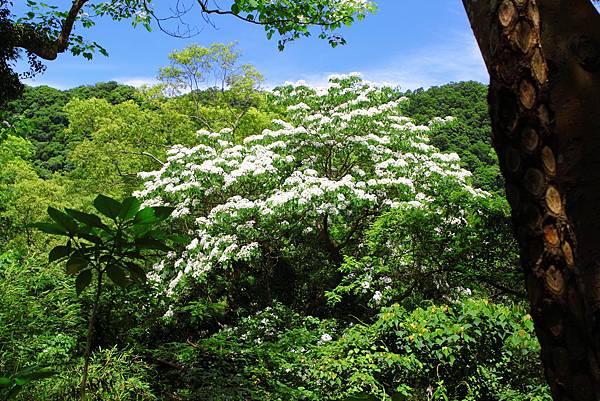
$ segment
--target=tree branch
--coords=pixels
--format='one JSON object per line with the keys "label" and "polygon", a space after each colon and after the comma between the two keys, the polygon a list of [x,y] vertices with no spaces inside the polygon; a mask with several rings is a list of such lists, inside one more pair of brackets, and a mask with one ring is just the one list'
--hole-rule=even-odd
{"label": "tree branch", "polygon": [[54,39],[50,37],[48,33],[34,25],[29,23],[13,25],[11,35],[14,39],[15,43],[15,47],[22,48],[46,60],[55,60],[59,54],[64,52],[69,47],[69,39],[79,12],[89,0],[74,0],[72,5],[65,19],[62,23],[62,27],[60,32],[58,38]]}
{"label": "tree branch", "polygon": [[208,0],[197,0],[197,1],[201,8],[203,13],[208,14],[227,15],[231,15],[243,21],[257,25],[271,25],[284,24],[292,22],[300,25],[307,26],[314,25],[328,27],[344,21],[346,17],[341,17],[338,19],[327,22],[318,22],[318,20],[302,21],[298,18],[290,19],[283,19],[261,20],[251,19],[244,17],[229,10],[214,9],[208,8]]}
{"label": "tree branch", "polygon": [[140,152],[126,151],[122,151],[119,153],[136,155],[145,156],[150,158],[154,161],[162,166],[164,166],[165,162],[162,161],[155,156],[150,153],[146,152]]}

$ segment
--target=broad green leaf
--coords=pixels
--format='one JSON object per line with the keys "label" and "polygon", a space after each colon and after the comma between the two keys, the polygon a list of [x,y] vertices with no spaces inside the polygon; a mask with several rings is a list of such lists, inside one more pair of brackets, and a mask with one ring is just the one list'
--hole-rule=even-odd
{"label": "broad green leaf", "polygon": [[176,208],[171,207],[160,206],[156,207],[153,207],[156,218],[162,221],[163,220],[167,219],[172,213],[175,209]]}
{"label": "broad green leaf", "polygon": [[102,238],[98,236],[90,234],[82,234],[81,237],[91,242],[98,244],[98,243],[102,243]]}
{"label": "broad green leaf", "polygon": [[83,290],[91,283],[92,275],[92,271],[88,269],[81,272],[77,277],[75,282],[77,295],[80,295]]}
{"label": "broad green leaf", "polygon": [[146,281],[146,274],[144,270],[139,266],[133,263],[127,263],[127,268],[128,270],[135,279],[142,283]]}
{"label": "broad green leaf", "polygon": [[153,249],[157,250],[168,251],[173,250],[169,247],[162,241],[151,238],[143,237],[145,238],[137,238],[135,241],[135,246],[141,249]]}
{"label": "broad green leaf", "polygon": [[73,275],[77,274],[79,272],[84,269],[88,266],[89,262],[88,260],[80,256],[73,256],[67,261],[66,268],[68,274]]}
{"label": "broad green leaf", "polygon": [[99,212],[112,219],[116,219],[119,215],[121,208],[121,203],[111,198],[104,195],[98,195],[93,202],[94,206]]}
{"label": "broad green leaf", "polygon": [[12,380],[10,378],[6,377],[0,377],[0,387],[5,387],[9,386],[12,382]]}
{"label": "broad green leaf", "polygon": [[129,197],[124,199],[121,205],[121,209],[119,215],[120,219],[127,220],[133,218],[140,209],[141,203],[137,198],[133,197]]}
{"label": "broad green leaf", "polygon": [[63,235],[68,236],[68,232],[63,228],[57,224],[53,223],[34,223],[30,225],[29,226],[37,229],[43,232],[50,234],[59,235]]}
{"label": "broad green leaf", "polygon": [[57,224],[65,229],[70,232],[76,232],[78,227],[74,219],[70,216],[62,212],[57,209],[52,207],[48,207],[47,211],[49,215]]}
{"label": "broad green leaf", "polygon": [[152,238],[159,240],[164,240],[168,237],[164,231],[157,229],[152,229],[154,230],[149,230],[145,235],[145,237]]}
{"label": "broad green leaf", "polygon": [[134,224],[149,224],[153,223],[157,221],[154,208],[150,207],[147,207],[143,209],[136,213],[134,220]]}
{"label": "broad green leaf", "polygon": [[146,235],[151,229],[151,225],[149,224],[136,224],[132,227],[132,231],[136,238],[137,237],[142,237]]}
{"label": "broad green leaf", "polygon": [[102,228],[106,227],[102,222],[99,216],[92,214],[79,211],[71,209],[66,209],[66,213],[77,220],[89,226]]}
{"label": "broad green leaf", "polygon": [[130,282],[126,275],[124,269],[116,265],[111,264],[106,267],[106,272],[111,281],[120,287],[124,287],[129,286]]}
{"label": "broad green leaf", "polygon": [[54,247],[49,253],[48,261],[51,263],[55,261],[59,260],[70,255],[70,251],[69,247],[61,245],[58,246]]}

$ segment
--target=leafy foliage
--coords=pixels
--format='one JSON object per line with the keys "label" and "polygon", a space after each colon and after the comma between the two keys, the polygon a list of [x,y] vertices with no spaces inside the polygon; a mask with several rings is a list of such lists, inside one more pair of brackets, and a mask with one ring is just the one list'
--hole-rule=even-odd
{"label": "leafy foliage", "polygon": [[[212,130],[231,129],[238,141],[244,137],[249,122],[266,114],[263,109],[264,95],[258,91],[264,77],[250,64],[239,65],[241,52],[235,48],[235,43],[225,44],[216,43],[206,48],[195,44],[169,54],[169,66],[160,68],[159,79],[162,83],[161,89],[169,95],[189,94],[180,98],[179,107],[187,109],[191,118],[197,122],[197,128]],[[267,114],[267,126],[273,117]],[[256,124],[252,124],[252,129],[256,130]],[[192,104],[185,104],[187,99]]]}
{"label": "leafy foliage", "polygon": [[84,86],[64,91],[58,90],[47,86],[33,87],[25,86],[22,98],[9,102],[0,109],[0,120],[6,121],[5,126],[0,128],[0,133],[21,137],[31,141],[35,150],[30,159],[34,162],[36,170],[40,176],[47,178],[54,172],[65,170],[69,170],[68,155],[74,144],[84,138],[71,135],[66,129],[69,124],[69,117],[64,107],[70,100],[77,99],[81,100],[94,98],[103,99],[112,104],[117,104],[137,98],[135,90],[131,86],[120,85],[115,82],[107,82],[88,87]]}
{"label": "leafy foliage", "polygon": [[344,278],[339,286],[327,294],[331,304],[337,304],[349,295],[351,299],[358,299],[376,308],[394,303],[400,303],[408,308],[431,299],[457,299],[465,294],[482,293],[501,299],[508,297],[523,301],[525,294],[514,285],[520,281],[517,248],[510,227],[510,218],[505,201],[489,197],[469,197],[462,193],[445,190],[439,197],[430,199],[418,208],[392,210],[379,217],[366,233],[361,258],[347,257],[340,269]]}
{"label": "leafy foliage", "polygon": [[[136,89],[109,84],[78,88],[80,95],[34,87],[24,101],[11,103],[1,114],[8,122],[0,137],[0,232],[2,238],[0,268],[0,385],[13,387],[23,371],[50,370],[54,376],[20,385],[16,400],[62,401],[80,399],[77,389],[86,370],[88,400],[445,400],[549,400],[537,356],[539,350],[528,314],[521,305],[521,281],[505,201],[497,195],[497,186],[484,175],[496,168],[493,158],[470,158],[487,134],[482,85],[467,82],[413,92],[367,84],[357,76],[332,77],[328,89],[292,84],[267,93],[258,90],[252,75],[233,67],[242,79],[218,90],[206,89],[164,97],[164,87]],[[63,159],[55,170],[44,164],[37,150],[43,137]],[[46,219],[39,231],[29,224]],[[224,45],[216,54],[235,50]],[[82,328],[87,320],[90,339]]]}
{"label": "leafy foliage", "polygon": [[132,196],[120,202],[100,194],[94,201],[94,206],[102,215],[113,221],[113,228],[106,224],[99,215],[68,209],[64,212],[52,207],[48,207],[48,213],[53,222],[32,224],[36,228],[45,233],[67,237],[67,244],[54,247],[49,254],[49,262],[66,261],[66,269],[68,274],[76,276],[76,290],[79,295],[91,282],[93,273],[97,273],[99,277],[105,272],[113,283],[124,288],[134,281],[145,282],[146,278],[144,270],[140,265],[144,260],[142,250],[170,250],[162,241],[167,237],[153,227],[170,216],[172,209],[164,207],[147,207],[140,210],[141,202]]}
{"label": "leafy foliage", "polygon": [[0,47],[0,78],[0,105],[1,107],[7,101],[15,98],[21,93],[23,86],[19,80],[18,74],[13,71],[12,65],[19,56],[19,51],[14,46],[14,39],[8,33],[12,23],[10,11],[8,8],[11,4],[9,0],[0,0],[0,43],[2,44]]}
{"label": "leafy foliage", "polygon": [[517,307],[493,305],[486,300],[471,299],[451,304],[418,308],[409,313],[397,305],[384,308],[373,323],[340,326],[333,321],[303,316],[277,304],[249,317],[241,319],[238,324],[196,344],[169,344],[162,350],[162,354],[176,353],[182,370],[189,372],[180,379],[192,386],[193,390],[179,393],[187,399],[268,400],[351,400],[355,399],[394,400],[460,399],[465,400],[551,400],[543,384],[539,363],[529,364],[539,351],[530,316]]}
{"label": "leafy foliage", "polygon": [[410,101],[405,103],[405,112],[413,117],[419,123],[423,123],[437,116],[446,114],[455,117],[454,123],[446,126],[444,130],[440,130],[431,137],[431,143],[444,151],[457,152],[461,157],[461,163],[463,167],[474,173],[475,184],[484,189],[502,194],[504,186],[499,170],[496,156],[490,144],[491,130],[487,100],[487,86],[477,82],[468,82],[452,83],[438,87],[433,87],[426,90],[421,89],[405,92]]}
{"label": "leafy foliage", "polygon": [[14,399],[19,392],[27,385],[32,382],[53,376],[55,373],[52,371],[47,369],[34,367],[30,367],[17,372],[11,377],[0,376],[0,395],[6,400]]}

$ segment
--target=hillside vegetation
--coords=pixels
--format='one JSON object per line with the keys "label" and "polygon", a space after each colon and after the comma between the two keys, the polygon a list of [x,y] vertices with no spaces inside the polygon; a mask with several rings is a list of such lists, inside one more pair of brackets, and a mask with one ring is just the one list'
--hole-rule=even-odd
{"label": "hillside vegetation", "polygon": [[[288,84],[269,91],[259,89],[263,77],[250,66],[236,66],[221,87],[184,88],[175,63],[161,72],[161,86],[138,89],[111,82],[62,91],[47,87],[27,87],[23,97],[0,110],[0,397],[22,400],[78,400],[88,340],[91,352],[86,383],[88,400],[263,400],[550,400],[539,359],[539,347],[525,306],[523,285],[496,158],[490,146],[485,84],[462,82],[413,91],[371,85],[355,75],[331,77],[327,89]],[[101,292],[97,286],[88,257],[107,269]],[[122,253],[109,263],[100,256],[110,239]],[[89,338],[87,327],[92,310],[95,314]],[[121,236],[106,236],[113,224]]]}

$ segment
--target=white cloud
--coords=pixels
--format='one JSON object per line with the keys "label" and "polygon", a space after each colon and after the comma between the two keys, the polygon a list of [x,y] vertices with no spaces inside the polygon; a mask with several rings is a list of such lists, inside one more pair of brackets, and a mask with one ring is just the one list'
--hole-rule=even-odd
{"label": "white cloud", "polygon": [[156,78],[150,77],[139,76],[137,77],[120,77],[112,78],[111,80],[118,82],[122,84],[132,86],[137,88],[145,85],[148,86],[156,85],[158,82]]}
{"label": "white cloud", "polygon": [[[479,50],[474,38],[471,33],[458,32],[448,33],[432,46],[425,46],[415,51],[408,52],[400,56],[393,56],[385,63],[381,65],[375,65],[362,70],[361,74],[365,80],[377,83],[398,86],[406,90],[422,87],[426,88],[437,85],[442,85],[454,81],[461,81],[474,80],[486,83],[489,82],[489,77]],[[299,79],[314,87],[322,87],[327,86],[327,79],[329,75],[340,73],[345,74],[352,72],[357,68],[351,68],[347,71],[326,71],[308,74],[301,74],[295,79],[289,79],[294,82]],[[284,82],[268,82],[266,86],[271,88]]]}
{"label": "white cloud", "polygon": [[462,32],[450,34],[436,45],[423,48],[392,59],[384,66],[371,68],[363,72],[365,78],[372,81],[381,82],[395,82],[405,89],[414,89],[420,87],[427,87],[444,84],[453,81],[475,80],[487,83],[490,80],[479,50],[473,36]]}

